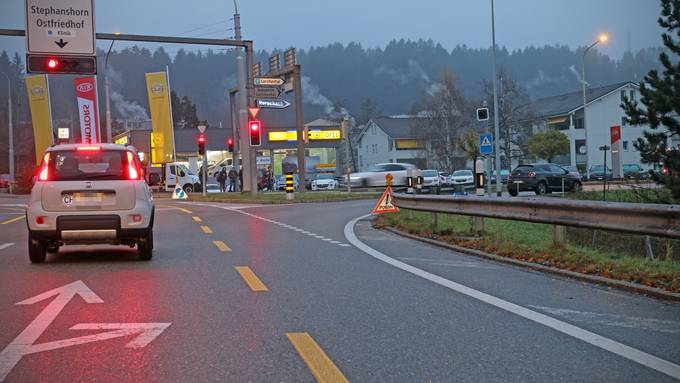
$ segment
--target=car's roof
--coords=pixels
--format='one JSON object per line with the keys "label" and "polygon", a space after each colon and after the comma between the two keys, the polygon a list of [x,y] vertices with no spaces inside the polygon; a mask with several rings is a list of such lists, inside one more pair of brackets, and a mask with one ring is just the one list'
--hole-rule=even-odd
{"label": "car's roof", "polygon": [[100,147],[104,150],[130,150],[135,151],[134,147],[129,145],[121,145],[117,144],[107,143],[85,144],[82,143],[78,144],[64,144],[54,145],[48,148],[47,151],[62,151],[77,150],[78,147]]}

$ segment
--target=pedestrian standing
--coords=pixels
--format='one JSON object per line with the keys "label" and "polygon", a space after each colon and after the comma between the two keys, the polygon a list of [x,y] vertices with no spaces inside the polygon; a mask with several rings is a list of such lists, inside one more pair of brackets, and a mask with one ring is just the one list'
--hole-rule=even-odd
{"label": "pedestrian standing", "polygon": [[267,166],[266,170],[265,168],[264,176],[266,184],[267,191],[272,191],[273,187],[272,176],[272,171],[270,166]]}
{"label": "pedestrian standing", "polygon": [[232,192],[236,191],[236,181],[238,177],[238,174],[234,168],[231,168],[228,174],[229,182],[229,187],[228,192]]}
{"label": "pedestrian standing", "polygon": [[226,169],[222,168],[216,177],[220,187],[220,192],[225,192],[226,190],[226,184],[227,176]]}
{"label": "pedestrian standing", "polygon": [[239,180],[240,188],[239,190],[243,191],[243,171],[242,166],[241,166],[238,172],[238,178]]}

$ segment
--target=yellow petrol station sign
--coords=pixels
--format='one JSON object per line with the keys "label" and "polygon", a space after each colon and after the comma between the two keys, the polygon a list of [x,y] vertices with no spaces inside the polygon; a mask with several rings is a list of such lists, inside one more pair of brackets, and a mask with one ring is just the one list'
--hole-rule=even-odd
{"label": "yellow petrol station sign", "polygon": [[[309,130],[308,135],[310,140],[337,140],[342,139],[341,130]],[[297,131],[269,131],[268,134],[268,141],[272,142],[283,141],[297,141]]]}

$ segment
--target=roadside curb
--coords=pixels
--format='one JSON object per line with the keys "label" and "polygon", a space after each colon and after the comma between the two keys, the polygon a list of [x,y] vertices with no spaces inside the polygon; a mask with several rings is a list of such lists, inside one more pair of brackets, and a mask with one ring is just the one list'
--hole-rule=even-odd
{"label": "roadside curb", "polygon": [[584,281],[617,288],[667,300],[680,301],[680,293],[669,292],[658,288],[646,286],[640,284],[598,276],[585,274],[529,262],[519,260],[512,258],[500,256],[439,241],[414,235],[391,227],[380,228],[382,229],[401,236],[419,241],[458,252],[505,263],[567,277]]}

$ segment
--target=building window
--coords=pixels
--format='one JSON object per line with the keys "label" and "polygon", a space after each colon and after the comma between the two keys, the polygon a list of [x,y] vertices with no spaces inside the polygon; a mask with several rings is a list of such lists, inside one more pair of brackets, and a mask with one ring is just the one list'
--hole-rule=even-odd
{"label": "building window", "polygon": [[635,95],[635,90],[630,90],[629,93],[629,99],[631,102],[635,101],[636,93]]}
{"label": "building window", "polygon": [[628,141],[622,141],[623,150],[626,151],[628,151]]}
{"label": "building window", "polygon": [[627,123],[626,117],[621,117],[621,126],[624,127],[628,124]]}
{"label": "building window", "polygon": [[626,91],[624,90],[623,89],[620,93],[621,102],[624,102],[626,98]]}
{"label": "building window", "polygon": [[574,119],[574,128],[577,129],[583,129],[583,118],[578,118]]}

